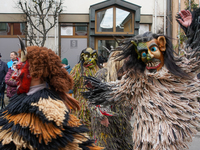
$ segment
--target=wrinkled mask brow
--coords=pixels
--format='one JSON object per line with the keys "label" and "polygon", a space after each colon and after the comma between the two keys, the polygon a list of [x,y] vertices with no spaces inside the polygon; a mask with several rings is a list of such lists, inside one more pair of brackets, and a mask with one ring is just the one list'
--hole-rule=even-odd
{"label": "wrinkled mask brow", "polygon": [[149,46],[149,48],[153,46],[157,46],[157,47],[159,46],[155,43],[151,43]]}
{"label": "wrinkled mask brow", "polygon": [[138,52],[144,51],[148,51],[147,44],[142,42],[143,43],[138,43],[138,44],[137,48]]}
{"label": "wrinkled mask brow", "polygon": [[91,53],[94,54],[98,52],[95,50]]}
{"label": "wrinkled mask brow", "polygon": [[84,54],[89,54],[91,53],[86,51],[84,52],[82,53]]}

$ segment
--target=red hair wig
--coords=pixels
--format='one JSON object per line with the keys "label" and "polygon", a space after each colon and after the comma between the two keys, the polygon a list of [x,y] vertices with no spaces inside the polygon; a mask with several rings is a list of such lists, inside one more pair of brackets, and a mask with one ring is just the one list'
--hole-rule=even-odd
{"label": "red hair wig", "polygon": [[62,68],[61,60],[59,56],[55,54],[55,52],[45,47],[32,46],[28,46],[30,47],[27,47],[27,54],[26,56],[30,66],[29,70],[32,78],[41,78],[42,80],[47,82],[50,88],[51,89],[58,92],[60,96],[63,100],[67,107],[75,109],[80,109],[80,107],[78,103],[78,101],[66,94],[73,86],[73,80],[72,78],[64,68]]}

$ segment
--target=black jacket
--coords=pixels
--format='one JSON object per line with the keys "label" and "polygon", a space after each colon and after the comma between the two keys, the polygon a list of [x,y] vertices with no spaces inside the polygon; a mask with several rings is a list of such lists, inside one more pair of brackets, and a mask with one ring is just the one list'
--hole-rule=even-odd
{"label": "black jacket", "polygon": [[3,81],[4,83],[4,78],[8,70],[8,67],[6,63],[2,61],[1,60],[0,58],[0,85]]}

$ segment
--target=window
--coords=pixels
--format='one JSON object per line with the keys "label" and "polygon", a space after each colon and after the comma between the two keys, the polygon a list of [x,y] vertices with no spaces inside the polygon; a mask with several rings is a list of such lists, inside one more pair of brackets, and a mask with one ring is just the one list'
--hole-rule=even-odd
{"label": "window", "polygon": [[0,35],[11,35],[10,30],[10,24],[8,23],[0,23]]}
{"label": "window", "polygon": [[24,35],[25,29],[25,23],[13,23],[13,35]]}
{"label": "window", "polygon": [[151,24],[140,24],[139,33],[140,34],[144,34],[146,32],[151,31]]}
{"label": "window", "polygon": [[132,32],[132,14],[130,12],[117,8],[116,9],[116,32]]}
{"label": "window", "polygon": [[78,35],[82,36],[86,36],[87,34],[87,26],[81,25],[77,26],[75,26],[75,35],[77,35],[80,36]]}
{"label": "window", "polygon": [[112,7],[97,11],[96,14],[96,22],[95,27],[96,25],[96,31],[95,29],[96,34],[106,34],[110,33],[115,34],[134,34],[134,13],[128,11],[114,6]]}
{"label": "window", "polygon": [[98,51],[98,55],[103,57],[104,58],[104,62],[107,62],[107,60],[111,51],[115,49],[118,45],[118,43],[112,38],[96,38],[96,47],[95,47]]}
{"label": "window", "polygon": [[84,36],[87,37],[88,28],[87,24],[81,24],[65,23],[61,23],[61,36],[69,36],[74,37],[72,36],[79,37],[79,36],[82,37]]}
{"label": "window", "polygon": [[113,32],[113,8],[109,8],[109,9],[104,10],[97,13],[97,20],[96,18],[97,22],[97,32]]}
{"label": "window", "polygon": [[25,35],[25,27],[26,29],[25,23],[0,23],[0,36],[7,36],[9,37],[15,35]]}

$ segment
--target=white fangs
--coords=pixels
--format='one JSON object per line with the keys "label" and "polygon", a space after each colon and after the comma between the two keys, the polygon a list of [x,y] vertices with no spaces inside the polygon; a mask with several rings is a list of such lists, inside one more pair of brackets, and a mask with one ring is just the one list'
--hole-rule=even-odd
{"label": "white fangs", "polygon": [[159,65],[161,63],[159,62],[150,62],[146,64],[148,68],[149,67],[155,67]]}

